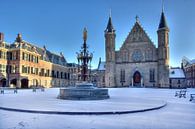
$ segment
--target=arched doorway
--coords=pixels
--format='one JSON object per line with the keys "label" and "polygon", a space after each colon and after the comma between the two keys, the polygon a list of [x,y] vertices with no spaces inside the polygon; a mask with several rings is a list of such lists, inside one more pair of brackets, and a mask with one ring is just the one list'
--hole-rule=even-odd
{"label": "arched doorway", "polygon": [[27,79],[22,79],[21,82],[21,88],[28,88],[28,84],[29,80]]}
{"label": "arched doorway", "polygon": [[17,79],[12,79],[14,80],[11,80],[10,84],[14,86],[12,87],[16,87],[17,83]]}
{"label": "arched doorway", "polygon": [[0,80],[0,87],[6,87],[6,79],[4,78]]}
{"label": "arched doorway", "polygon": [[139,71],[136,71],[133,76],[133,82],[134,86],[141,86],[141,75]]}

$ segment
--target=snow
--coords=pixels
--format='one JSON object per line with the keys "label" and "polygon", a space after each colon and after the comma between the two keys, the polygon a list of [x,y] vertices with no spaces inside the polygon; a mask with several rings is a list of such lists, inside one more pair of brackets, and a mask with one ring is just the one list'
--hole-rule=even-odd
{"label": "snow", "polygon": [[179,68],[171,68],[169,72],[169,77],[172,78],[185,78],[185,75],[183,69]]}
{"label": "snow", "polygon": [[[52,90],[47,90],[46,93],[42,92],[37,92],[37,93],[30,91],[32,90],[27,90],[24,92],[18,91],[22,93],[20,93],[16,95],[9,94],[5,95],[2,95],[0,99],[0,106],[2,107],[18,109],[27,110],[44,111],[48,111],[69,112],[112,112],[131,111],[138,110],[149,109],[162,106],[163,105],[167,103],[162,100],[159,100],[149,99],[137,97],[128,97],[128,94],[118,96],[114,94],[110,93],[111,96],[110,99],[94,101],[85,101],[87,100],[81,101],[77,101],[65,100],[57,99],[57,95],[59,91],[59,89],[54,89]],[[19,104],[14,103],[19,101]]]}
{"label": "snow", "polygon": [[190,61],[191,64],[195,64],[195,59],[194,59]]}
{"label": "snow", "polygon": [[[69,110],[74,110],[67,106],[74,104],[72,108],[76,106],[78,107],[82,104],[81,103],[85,105],[83,110],[89,109],[90,107],[97,106],[97,110],[102,102],[103,106],[107,102],[118,102],[118,107],[120,108],[128,106],[125,100],[129,100],[131,105],[131,101],[136,102],[136,100],[140,102],[155,101],[159,102],[163,100],[167,102],[167,106],[158,110],[149,111],[140,113],[136,113],[119,115],[59,115],[37,114],[30,113],[12,112],[8,111],[0,110],[0,129],[111,129],[175,129],[195,129],[195,101],[191,102],[189,100],[189,96],[191,93],[195,93],[195,89],[187,89],[187,98],[180,98],[174,97],[175,92],[179,89],[163,89],[141,88],[112,88],[108,90],[112,98],[109,100],[101,101],[97,101],[96,104],[92,102],[92,106],[90,101],[83,101],[79,102],[75,101],[60,100],[56,100],[57,94],[58,96],[59,89],[48,89],[44,92],[38,92],[34,93],[30,90],[19,90],[18,94],[15,94],[7,92],[6,94],[0,96],[0,106],[11,106],[23,108],[28,108],[47,109],[52,108],[52,110],[60,110],[65,106],[64,108],[69,108]],[[59,107],[55,109],[56,101]],[[113,108],[110,103],[109,108]],[[120,104],[124,102],[126,104]],[[41,107],[45,105],[45,108]],[[81,108],[77,109],[81,111]],[[122,99],[127,98],[124,100]],[[22,103],[25,102],[26,104]],[[70,103],[66,104],[63,103]]]}

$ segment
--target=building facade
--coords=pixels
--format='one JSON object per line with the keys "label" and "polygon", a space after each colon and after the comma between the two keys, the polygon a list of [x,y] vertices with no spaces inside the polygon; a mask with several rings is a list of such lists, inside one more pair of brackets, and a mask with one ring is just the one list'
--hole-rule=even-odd
{"label": "building facade", "polygon": [[186,57],[183,57],[182,61],[182,65],[181,63],[183,69],[184,69],[185,74],[186,78],[186,83],[187,87],[191,87],[195,88],[195,59],[191,60]]}
{"label": "building facade", "polygon": [[170,84],[169,88],[187,88],[186,81],[186,79],[185,74],[183,69],[178,67],[172,67],[170,68],[169,83]]}
{"label": "building facade", "polygon": [[120,49],[116,51],[115,48],[115,41],[116,35],[115,30],[113,26],[111,16],[109,18],[106,30],[105,31],[105,50],[106,56],[105,67],[106,65],[105,72],[105,86],[108,87],[134,86],[163,87],[169,87],[169,29],[166,22],[165,16],[162,10],[160,22],[157,32],[158,38],[158,47],[156,47],[147,34],[141,25],[137,17],[136,21],[132,29],[125,40]]}
{"label": "building facade", "polygon": [[72,70],[74,66],[68,67],[67,62],[63,54],[62,53],[58,54],[53,53],[48,50],[47,50],[45,46],[43,48],[35,46],[33,44],[23,40],[21,34],[18,34],[14,43],[10,44],[6,43],[4,40],[4,34],[0,32],[0,87],[9,86],[9,87],[28,88],[32,86],[37,86],[52,87],[69,86],[72,80],[71,75],[71,70]]}

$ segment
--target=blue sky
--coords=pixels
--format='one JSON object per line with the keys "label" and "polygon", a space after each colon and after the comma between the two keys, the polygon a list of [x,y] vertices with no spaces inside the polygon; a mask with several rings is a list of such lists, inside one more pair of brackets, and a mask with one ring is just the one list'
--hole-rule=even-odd
{"label": "blue sky", "polygon": [[[5,40],[12,43],[15,39],[18,32],[22,33],[23,39],[41,47],[44,45],[50,50],[56,53],[63,52],[68,62],[76,62],[76,52],[80,50],[80,47],[83,42],[82,37],[82,32],[84,27],[87,27],[88,31],[88,43],[90,47],[90,51],[95,53],[92,64],[96,69],[99,58],[105,59],[104,31],[108,22],[109,10],[112,9],[112,19],[114,27],[116,30],[116,49],[118,50],[129,33],[135,22],[135,17],[137,14],[143,27],[156,46],[157,44],[157,33],[156,33],[160,19],[160,16],[162,8],[162,0],[137,0],[16,0],[0,0],[1,9],[0,10],[0,32],[5,33]],[[180,66],[181,60],[184,55],[191,59],[195,58],[194,54],[195,46],[195,8],[194,10],[195,0],[165,0],[165,13],[168,25],[170,29],[170,66]]]}

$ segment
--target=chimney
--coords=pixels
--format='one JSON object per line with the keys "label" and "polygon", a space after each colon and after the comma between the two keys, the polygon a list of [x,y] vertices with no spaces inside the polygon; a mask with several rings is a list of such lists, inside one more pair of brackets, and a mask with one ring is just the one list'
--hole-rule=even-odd
{"label": "chimney", "polygon": [[0,42],[3,42],[4,40],[4,35],[1,31],[0,33]]}

